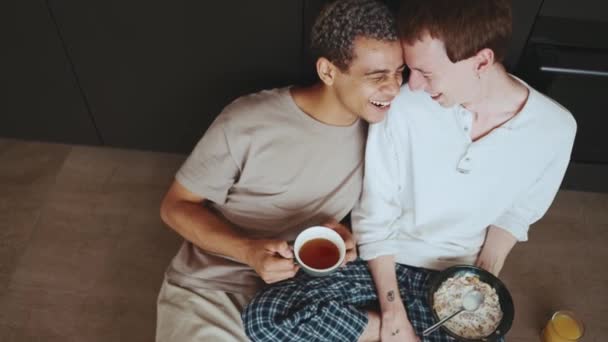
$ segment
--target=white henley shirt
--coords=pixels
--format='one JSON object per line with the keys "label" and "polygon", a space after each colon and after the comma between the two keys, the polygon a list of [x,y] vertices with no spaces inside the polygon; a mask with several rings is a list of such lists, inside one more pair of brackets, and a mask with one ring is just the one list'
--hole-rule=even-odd
{"label": "white henley shirt", "polygon": [[526,85],[530,90],[529,96],[522,110],[510,120],[480,139],[472,141],[470,133],[473,114],[461,106],[443,108],[422,91],[413,92],[404,84],[385,120],[370,126],[367,142],[364,185],[360,201],[352,212],[353,230],[359,246],[360,256],[366,261],[382,255],[394,255],[397,263],[439,270],[455,264],[473,264],[484,242],[487,228],[492,225],[505,229],[521,242],[527,240],[528,227],[544,215],[556,195],[569,162],[576,130],[576,121],[567,110],[552,100]]}

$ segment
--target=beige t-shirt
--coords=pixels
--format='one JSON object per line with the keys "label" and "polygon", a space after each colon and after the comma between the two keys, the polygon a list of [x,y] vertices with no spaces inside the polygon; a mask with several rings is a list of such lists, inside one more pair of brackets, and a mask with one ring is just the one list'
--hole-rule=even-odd
{"label": "beige t-shirt", "polygon": [[[256,238],[274,238],[293,240],[299,232],[307,227],[319,224],[329,218],[340,220],[348,214],[358,199],[361,191],[366,125],[360,120],[348,127],[329,126],[314,119],[299,109],[291,96],[289,88],[280,88],[241,97],[225,108],[209,128],[176,175],[177,181],[191,191],[211,201],[211,207],[232,223],[241,234]],[[195,290],[208,289],[239,293],[255,293],[264,283],[250,267],[225,257],[208,253],[185,241],[167,271],[167,278],[173,283]]]}

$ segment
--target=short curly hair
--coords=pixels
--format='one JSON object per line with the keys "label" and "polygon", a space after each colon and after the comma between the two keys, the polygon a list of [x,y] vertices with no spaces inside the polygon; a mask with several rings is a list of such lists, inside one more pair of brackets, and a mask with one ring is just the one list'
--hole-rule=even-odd
{"label": "short curly hair", "polygon": [[361,37],[370,38],[385,41],[398,41],[397,25],[394,13],[384,4],[376,0],[337,0],[325,6],[318,16],[312,28],[311,37],[311,51],[314,58],[325,57],[342,70],[347,70],[354,57],[353,45],[356,38]]}

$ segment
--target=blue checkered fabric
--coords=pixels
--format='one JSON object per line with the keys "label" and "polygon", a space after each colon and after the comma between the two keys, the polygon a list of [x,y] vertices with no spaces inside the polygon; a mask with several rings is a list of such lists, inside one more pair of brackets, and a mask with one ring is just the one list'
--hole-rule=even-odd
{"label": "blue checkered fabric", "polygon": [[[348,342],[357,341],[367,324],[366,309],[378,308],[378,301],[373,279],[365,261],[356,260],[327,277],[312,277],[300,271],[295,278],[269,286],[257,295],[244,310],[243,319],[245,330],[249,338],[254,342],[301,341],[311,342],[315,341]],[[456,341],[440,329],[428,336],[422,338],[422,331],[435,323],[426,299],[429,279],[434,271],[397,264],[396,272],[401,294],[404,301],[409,319],[417,334],[423,342],[445,342]]]}

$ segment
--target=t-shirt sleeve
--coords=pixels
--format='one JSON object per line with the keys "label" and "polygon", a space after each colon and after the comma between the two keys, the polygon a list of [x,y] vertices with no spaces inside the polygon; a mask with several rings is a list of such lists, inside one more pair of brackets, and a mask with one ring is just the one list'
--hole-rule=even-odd
{"label": "t-shirt sleeve", "polygon": [[366,148],[365,171],[363,190],[359,201],[352,212],[352,228],[358,244],[360,257],[365,260],[371,260],[383,255],[393,255],[399,253],[399,242],[397,238],[398,222],[403,213],[402,206],[399,199],[399,173],[398,160],[394,142],[387,128],[388,118],[381,122],[370,126]]}
{"label": "t-shirt sleeve", "polygon": [[530,225],[540,219],[546,212],[552,203],[559,189],[569,163],[571,154],[576,127],[573,123],[572,126],[569,139],[565,139],[569,143],[562,145],[554,157],[534,183],[515,204],[495,221],[493,225],[508,231],[519,241],[526,241],[528,237],[528,232]]}
{"label": "t-shirt sleeve", "polygon": [[213,202],[220,204],[224,204],[229,190],[235,182],[239,174],[239,166],[231,153],[229,140],[226,133],[226,120],[220,115],[208,129],[196,146],[191,154],[178,171],[176,175],[176,179],[179,183],[190,191]]}

